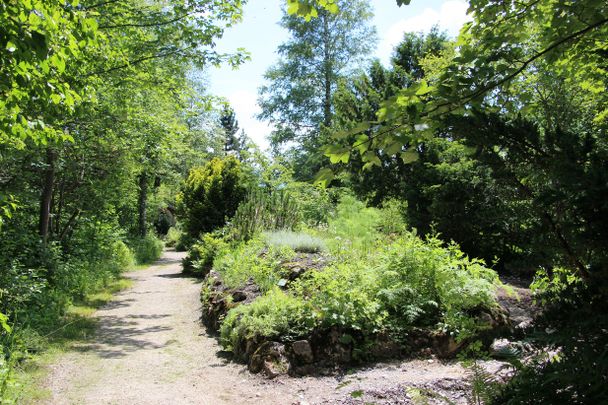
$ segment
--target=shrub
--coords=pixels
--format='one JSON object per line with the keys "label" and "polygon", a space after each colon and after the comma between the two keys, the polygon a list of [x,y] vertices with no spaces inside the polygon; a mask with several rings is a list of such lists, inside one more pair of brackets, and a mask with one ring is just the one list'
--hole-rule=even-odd
{"label": "shrub", "polygon": [[231,226],[234,238],[238,240],[247,240],[251,239],[260,232],[264,230],[277,230],[294,229],[298,223],[300,218],[297,204],[286,191],[280,190],[269,193],[258,188],[250,191],[246,199],[239,206],[231,222]]}
{"label": "shrub", "polygon": [[295,182],[288,184],[286,190],[298,203],[299,211],[301,215],[301,219],[307,226],[317,226],[327,223],[328,217],[335,207],[332,201],[332,190],[308,183]]}
{"label": "shrub", "polygon": [[147,264],[152,263],[160,258],[162,254],[163,248],[163,243],[155,236],[150,234],[145,237],[140,239],[135,242],[135,256],[138,264]]}
{"label": "shrub", "polygon": [[327,250],[324,241],[320,238],[303,233],[283,230],[285,231],[268,232],[264,234],[264,239],[269,246],[278,246],[276,247],[286,246],[297,252],[308,253],[318,253]]}
{"label": "shrub", "polygon": [[[455,244],[445,245],[435,237],[423,241],[413,233],[393,234],[398,237],[386,246],[379,245],[381,235],[377,230],[381,215],[379,210],[367,208],[360,202],[348,196],[343,198],[337,209],[337,214],[330,221],[329,231],[332,236],[342,235],[340,249],[331,251],[335,258],[320,271],[311,269],[288,283],[280,283],[287,291],[277,290],[277,282],[289,277],[289,270],[283,264],[293,259],[296,250],[312,250],[309,238],[315,242],[314,249],[318,249],[319,239],[292,232],[273,232],[265,234],[265,240],[255,239],[236,245],[215,259],[214,266],[228,288],[240,287],[252,280],[259,286],[263,295],[250,304],[242,304],[230,310],[221,328],[222,342],[228,349],[238,347],[246,339],[262,337],[284,341],[312,333],[316,327],[322,330],[337,327],[347,334],[352,333],[353,348],[359,353],[365,350],[366,344],[378,334],[387,332],[395,339],[401,338],[414,328],[447,332],[461,341],[475,336],[492,326],[483,312],[493,317],[497,308],[495,290],[500,283],[495,272],[485,267],[483,261],[468,258]],[[371,240],[372,246],[364,245]]]}
{"label": "shrub", "polygon": [[111,254],[112,270],[113,274],[118,275],[123,271],[131,267],[135,264],[135,257],[133,252],[123,241],[117,241],[112,244]]}
{"label": "shrub", "polygon": [[270,290],[266,295],[258,298],[249,305],[241,305],[231,310],[226,317],[220,329],[220,340],[225,349],[233,351],[246,339],[251,339],[256,337],[277,338],[287,340],[301,336],[312,329],[317,322],[307,303],[303,300],[286,293],[275,287]]}
{"label": "shrub", "polygon": [[380,211],[379,226],[380,231],[389,235],[404,233],[407,229],[405,218],[405,216],[407,209],[407,201],[405,203],[395,199],[384,200]]}
{"label": "shrub", "polygon": [[480,331],[485,327],[476,321],[474,312],[485,309],[490,310],[496,307],[495,290],[500,283],[495,272],[485,267],[481,260],[468,258],[454,244],[444,247],[439,239],[429,239],[425,242],[413,235],[406,235],[388,247],[383,254],[379,268],[379,296],[388,312],[390,325],[395,328],[415,326],[430,326],[438,324],[461,339],[466,338]]}
{"label": "shrub", "polygon": [[377,229],[380,223],[380,214],[378,209],[372,208],[367,208],[365,204],[350,195],[343,195],[339,203],[336,208],[336,213],[329,221],[329,233],[335,236],[335,240],[334,247],[343,250],[360,250],[367,252],[373,248],[380,235]]}
{"label": "shrub", "polygon": [[192,245],[186,257],[183,261],[183,266],[184,272],[203,277],[209,272],[212,267],[215,257],[226,249],[228,245],[220,235],[214,234],[204,234],[200,241]]}
{"label": "shrub", "polygon": [[168,229],[165,239],[165,246],[170,247],[176,247],[181,237],[182,233],[182,232],[175,227],[172,227]]}
{"label": "shrub", "polygon": [[223,226],[227,218],[232,217],[246,193],[245,178],[244,172],[239,161],[231,155],[222,159],[216,157],[202,167],[192,169],[180,193],[177,198],[178,214],[184,226],[184,230],[190,237],[195,238],[204,233],[210,232]]}
{"label": "shrub", "polygon": [[288,247],[283,246],[279,247],[273,246],[266,248],[264,243],[258,239],[254,239],[248,242],[239,244],[224,254],[216,258],[213,265],[214,269],[220,273],[224,282],[228,287],[233,288],[239,287],[245,285],[251,278],[264,292],[272,289],[280,280],[286,276],[286,270],[281,268],[280,264],[291,260],[296,253]]}
{"label": "shrub", "polygon": [[351,261],[330,265],[322,271],[312,271],[307,273],[292,286],[295,295],[307,300],[319,323],[323,327],[339,326],[344,329],[358,331],[368,335],[381,330],[386,314],[376,296],[377,288],[377,276],[375,270],[362,261]]}
{"label": "shrub", "polygon": [[535,320],[533,332],[526,337],[526,343],[531,345],[537,355],[524,365],[519,364],[516,373],[490,403],[495,404],[605,404],[608,396],[608,319],[608,300],[606,300],[606,281],[599,278],[593,279],[594,283],[586,284],[576,276],[574,271],[560,268],[555,268],[550,276],[546,271],[540,271],[535,282],[536,294],[543,306],[543,313]]}

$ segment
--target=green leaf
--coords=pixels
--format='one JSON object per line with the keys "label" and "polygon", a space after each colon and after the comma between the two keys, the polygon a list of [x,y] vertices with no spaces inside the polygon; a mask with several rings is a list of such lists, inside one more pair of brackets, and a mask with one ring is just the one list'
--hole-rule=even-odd
{"label": "green leaf", "polygon": [[385,148],[385,152],[390,155],[394,155],[401,151],[403,144],[404,143],[398,142],[393,142],[395,143],[391,143],[388,147]]}
{"label": "green leaf", "polygon": [[432,91],[433,88],[427,85],[429,84],[424,80],[422,80],[419,84],[418,89],[417,89],[415,94],[418,96],[427,94]]}
{"label": "green leaf", "polygon": [[347,163],[349,159],[350,155],[350,148],[346,147],[341,147],[336,145],[332,145],[326,149],[325,155],[329,157],[332,164],[336,164],[341,162],[343,163]]}
{"label": "green leaf", "polygon": [[409,164],[415,162],[420,159],[419,158],[419,153],[414,150],[407,150],[409,151],[402,152],[400,156],[401,156],[401,158],[405,164]]}
{"label": "green leaf", "polygon": [[314,184],[324,186],[322,187],[327,187],[335,177],[334,173],[331,169],[327,168],[321,168],[315,177],[313,181]]}
{"label": "green leaf", "polygon": [[360,154],[362,154],[368,150],[370,145],[368,136],[364,134],[361,134],[356,137],[355,143],[354,141],[353,147],[358,150]]}
{"label": "green leaf", "polygon": [[6,46],[6,50],[11,53],[15,51],[17,49],[15,44],[10,41],[8,41]]}
{"label": "green leaf", "polygon": [[1,313],[0,314],[0,325],[7,333],[11,333],[12,329],[11,328],[9,324],[8,326],[8,317],[5,315]]}
{"label": "green leaf", "polygon": [[381,161],[379,157],[372,151],[367,151],[362,157],[363,161],[368,163],[364,165],[363,169],[369,168],[373,166],[379,166],[381,165]]}

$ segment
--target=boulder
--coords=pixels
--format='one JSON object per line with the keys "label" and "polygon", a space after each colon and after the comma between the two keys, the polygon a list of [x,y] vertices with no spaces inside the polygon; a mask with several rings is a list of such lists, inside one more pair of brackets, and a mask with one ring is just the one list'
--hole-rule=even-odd
{"label": "boulder", "polygon": [[311,364],[314,360],[314,356],[311,345],[308,340],[300,340],[292,343],[291,348],[294,355],[295,359],[298,364]]}
{"label": "boulder", "polygon": [[289,360],[287,359],[285,347],[283,344],[276,342],[266,342],[261,345],[258,348],[249,360],[248,367],[249,371],[253,373],[263,372],[268,378],[276,378],[278,375],[287,374],[289,370]]}

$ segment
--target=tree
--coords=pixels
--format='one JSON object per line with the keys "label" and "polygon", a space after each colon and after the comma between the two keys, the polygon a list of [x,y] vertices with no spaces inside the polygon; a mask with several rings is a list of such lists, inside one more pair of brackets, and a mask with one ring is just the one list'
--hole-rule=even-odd
{"label": "tree", "polygon": [[339,11],[333,13],[323,9],[318,13],[318,17],[307,22],[302,18],[285,13],[280,24],[290,32],[291,38],[277,49],[280,56],[279,62],[267,71],[265,77],[269,84],[260,88],[260,104],[262,111],[259,117],[272,123],[275,127],[271,139],[272,146],[277,148],[291,141],[300,142],[300,152],[305,154],[315,152],[321,144],[320,139],[321,129],[331,127],[333,112],[332,98],[340,78],[356,70],[366,58],[375,43],[375,31],[369,24],[372,14],[369,4],[363,0],[341,0],[336,3],[340,6]]}
{"label": "tree", "polygon": [[239,129],[238,123],[234,110],[227,104],[223,106],[220,117],[220,125],[224,132],[224,152],[227,153],[233,151],[238,153],[239,149],[239,142],[238,138],[237,133]]}
{"label": "tree", "polygon": [[246,195],[247,183],[245,172],[238,160],[232,156],[228,156],[222,159],[216,157],[202,167],[191,169],[183,188],[178,197],[178,211],[187,233],[191,238],[197,238],[203,233],[210,232],[224,225],[227,219],[233,216],[239,204]]}

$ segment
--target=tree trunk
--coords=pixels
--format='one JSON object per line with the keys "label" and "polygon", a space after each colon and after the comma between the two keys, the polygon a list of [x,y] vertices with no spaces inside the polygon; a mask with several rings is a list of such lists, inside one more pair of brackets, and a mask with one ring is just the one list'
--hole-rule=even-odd
{"label": "tree trunk", "polygon": [[331,37],[329,29],[328,17],[324,12],[321,17],[323,20],[323,42],[324,60],[323,59],[324,80],[323,115],[323,125],[330,128],[332,119],[331,114],[331,96],[332,74],[331,45]]}
{"label": "tree trunk", "polygon": [[147,208],[148,186],[148,175],[145,171],[140,174],[138,179],[139,185],[138,212],[138,232],[139,236],[144,237],[147,231]]}
{"label": "tree trunk", "polygon": [[50,230],[51,208],[54,187],[55,175],[55,165],[57,156],[56,152],[51,147],[47,147],[46,152],[46,167],[44,171],[44,175],[41,199],[40,204],[39,232],[44,246],[47,244]]}

